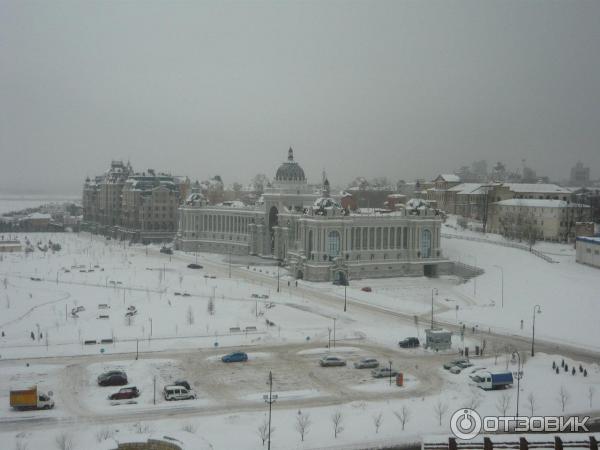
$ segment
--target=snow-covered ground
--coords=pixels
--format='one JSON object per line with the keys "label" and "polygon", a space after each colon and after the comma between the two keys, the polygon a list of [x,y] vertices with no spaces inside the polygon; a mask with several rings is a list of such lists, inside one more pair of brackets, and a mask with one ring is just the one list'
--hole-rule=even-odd
{"label": "snow-covered ground", "polygon": [[[433,297],[436,321],[531,337],[533,306],[539,304],[543,312],[536,316],[536,338],[598,350],[600,334],[597,326],[600,271],[575,264],[573,251],[567,246],[543,243],[537,247],[560,262],[552,264],[518,249],[454,239],[443,239],[445,255],[484,268],[486,273],[466,283],[453,277],[351,280],[347,289],[348,311],[343,313],[344,287],[321,283],[296,282],[280,270],[281,293],[276,291],[277,268],[262,265],[234,266],[232,278],[222,255],[198,255],[204,270],[187,269],[196,256],[177,253],[171,257],[158,252],[158,247],[131,246],[87,234],[30,234],[33,242],[54,240],[63,246],[60,252],[0,255],[0,391],[0,437],[13,449],[18,434],[32,448],[41,448],[65,430],[72,434],[77,448],[103,448],[96,435],[141,436],[189,433],[197,448],[263,448],[257,430],[265,415],[266,376],[274,371],[274,393],[280,395],[273,408],[273,448],[352,448],[417,440],[425,432],[448,432],[450,414],[461,407],[476,405],[480,414],[497,414],[503,394],[510,394],[511,411],[516,405],[516,386],[502,392],[484,392],[473,386],[467,371],[456,376],[442,369],[440,364],[455,357],[459,348],[482,343],[478,335],[454,336],[454,349],[441,355],[422,349],[400,350],[397,340],[414,335],[424,339],[424,328],[428,327]],[[520,395],[520,412],[527,411],[531,393],[536,414],[562,413],[557,396],[562,386],[568,393],[567,414],[598,409],[590,388],[600,384],[599,366],[539,352],[532,359],[521,353],[526,360]],[[55,410],[18,413],[8,407],[9,389],[36,384],[53,392],[57,403]],[[115,405],[105,398],[119,387],[97,387],[96,378],[104,369],[126,369],[130,382],[143,393],[135,403]],[[405,374],[403,388],[352,367],[352,362],[366,356],[376,356],[384,366],[389,361]],[[162,400],[162,387],[180,378],[188,379],[200,398],[173,403]],[[496,350],[501,356],[472,361],[476,366],[516,371],[516,363],[507,359],[504,349]],[[240,348],[248,352],[250,361],[241,365],[220,363],[221,355]],[[348,360],[348,367],[320,368],[317,360],[329,352]],[[309,414],[311,423],[303,443],[295,427],[300,414]],[[344,430],[337,438],[333,437],[331,415],[342,412]],[[563,360],[578,373],[552,371],[552,363]],[[396,415],[405,407],[411,413],[404,432]],[[504,270],[504,309],[501,305],[501,273],[496,264]],[[445,410],[441,426],[435,412],[436,406]],[[381,428],[376,433],[374,421],[382,413]],[[27,425],[34,416],[39,426],[28,429]],[[579,363],[588,370],[587,378],[579,372]],[[134,306],[136,312],[130,320],[125,314]],[[74,316],[70,312],[77,307],[85,308]],[[335,335],[335,348],[326,348]],[[373,292],[360,291],[368,285]]]}

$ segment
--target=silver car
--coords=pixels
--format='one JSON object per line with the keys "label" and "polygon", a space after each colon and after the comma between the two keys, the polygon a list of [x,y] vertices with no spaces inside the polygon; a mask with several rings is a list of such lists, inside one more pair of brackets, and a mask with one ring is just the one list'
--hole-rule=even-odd
{"label": "silver car", "polygon": [[395,370],[393,368],[391,371],[389,367],[380,367],[382,368],[374,369],[370,372],[374,378],[394,377],[399,373]]}
{"label": "silver car", "polygon": [[354,363],[354,367],[357,369],[362,369],[369,368],[371,369],[379,367],[379,363],[376,359],[372,358],[362,358],[362,359]]}
{"label": "silver car", "polygon": [[344,366],[346,365],[346,361],[338,357],[334,356],[323,356],[319,361],[320,366],[325,367],[340,366]]}

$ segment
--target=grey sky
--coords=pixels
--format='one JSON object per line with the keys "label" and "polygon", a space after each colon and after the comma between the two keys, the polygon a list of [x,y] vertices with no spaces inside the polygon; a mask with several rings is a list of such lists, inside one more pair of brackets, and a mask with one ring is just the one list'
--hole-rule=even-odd
{"label": "grey sky", "polygon": [[600,175],[600,1],[468,1],[316,2],[20,1],[0,0],[0,191],[28,189],[53,192],[79,192],[84,176],[102,173],[113,159],[130,159],[136,170],[151,167],[201,179],[219,173],[227,184],[235,180],[245,182],[260,171],[271,177],[291,144],[310,181],[317,181],[325,168],[333,184],[344,184],[358,175],[413,179],[417,176],[430,177],[476,159],[500,160],[517,169],[523,159],[540,173],[562,180],[578,159],[591,166],[593,178]]}

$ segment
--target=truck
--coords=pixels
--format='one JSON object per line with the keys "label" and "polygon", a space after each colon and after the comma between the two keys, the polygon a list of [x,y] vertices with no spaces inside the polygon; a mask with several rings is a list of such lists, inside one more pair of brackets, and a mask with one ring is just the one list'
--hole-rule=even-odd
{"label": "truck", "polygon": [[511,372],[499,372],[501,373],[483,372],[483,371],[477,373],[473,378],[473,380],[480,389],[487,390],[503,389],[512,385],[513,383],[513,376]]}
{"label": "truck", "polygon": [[17,410],[40,409],[50,409],[54,407],[54,400],[50,397],[51,393],[38,392],[37,386],[28,389],[16,390],[10,390],[10,406]]}

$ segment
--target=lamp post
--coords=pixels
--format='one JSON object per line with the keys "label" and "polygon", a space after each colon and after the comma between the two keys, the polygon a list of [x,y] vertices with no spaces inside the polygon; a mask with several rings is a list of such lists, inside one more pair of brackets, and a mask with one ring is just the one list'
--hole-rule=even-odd
{"label": "lamp post", "polygon": [[331,347],[331,332],[332,330],[329,326],[328,329],[328,349],[332,348]]}
{"label": "lamp post", "polygon": [[231,278],[231,257],[232,251],[233,250],[229,249],[229,278]]}
{"label": "lamp post", "polygon": [[349,270],[347,267],[345,270],[344,277],[345,275],[344,284],[344,312],[348,311],[347,310],[347,287],[349,283]]}
{"label": "lamp post", "polygon": [[504,284],[503,269],[502,267],[498,265],[494,265],[494,267],[498,268],[500,270],[501,276],[501,306],[503,309],[504,303]]}
{"label": "lamp post", "polygon": [[543,311],[541,311],[541,306],[538,304],[536,304],[533,309],[533,314],[532,335],[532,343],[531,354],[532,358],[534,355],[534,351],[535,331],[535,321],[536,313],[539,314]]}
{"label": "lamp post", "polygon": [[271,446],[271,424],[272,404],[277,400],[278,396],[273,394],[272,393],[272,371],[270,371],[268,380],[269,388],[269,395],[263,395],[264,400],[269,406],[268,430],[268,450],[270,450]]}
{"label": "lamp post", "polygon": [[433,288],[432,290],[431,303],[431,328],[433,331],[434,327],[434,292],[437,297],[438,293],[438,289],[437,288]]}
{"label": "lamp post", "polygon": [[333,345],[335,349],[336,341],[336,320],[337,320],[334,316],[333,321]]}
{"label": "lamp post", "polygon": [[389,360],[389,384],[391,387],[392,383],[392,362],[393,361]]}
{"label": "lamp post", "polygon": [[277,266],[277,291],[279,294],[280,290],[280,269],[281,261],[278,261]]}
{"label": "lamp post", "polygon": [[516,417],[519,417],[519,402],[520,384],[520,380],[522,376],[520,354],[516,351],[512,353],[512,357],[514,360],[515,356],[516,356],[518,360],[517,375],[516,373],[517,383],[517,391],[516,410]]}

